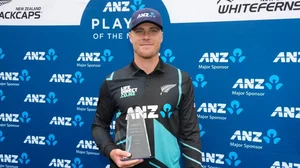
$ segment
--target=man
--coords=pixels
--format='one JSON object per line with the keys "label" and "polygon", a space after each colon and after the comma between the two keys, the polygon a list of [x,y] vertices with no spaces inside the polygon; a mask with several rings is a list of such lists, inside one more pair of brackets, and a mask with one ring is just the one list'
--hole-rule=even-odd
{"label": "man", "polygon": [[[159,56],[160,47],[163,40],[163,27],[160,13],[153,9],[148,8],[144,8],[133,13],[130,24],[130,31],[129,38],[133,46],[134,54],[134,58],[131,64],[108,75],[101,87],[97,109],[92,127],[93,138],[103,155],[109,158],[111,163],[111,168],[119,167],[158,168],[178,168],[181,154],[184,159],[184,168],[201,168],[202,157],[201,152],[200,131],[194,103],[194,92],[192,82],[190,76],[185,72],[172,66],[162,62]],[[131,157],[130,153],[125,151],[126,139],[127,121],[128,117],[134,117],[136,113],[141,111],[147,114],[139,116],[145,118],[151,154],[155,158],[145,159],[136,159],[122,162],[122,158]],[[116,114],[115,133],[115,138],[113,142],[109,132],[112,120]]]}

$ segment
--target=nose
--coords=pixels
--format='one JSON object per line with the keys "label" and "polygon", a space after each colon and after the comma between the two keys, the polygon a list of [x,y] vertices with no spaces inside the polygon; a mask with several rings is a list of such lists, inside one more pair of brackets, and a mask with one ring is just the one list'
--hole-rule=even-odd
{"label": "nose", "polygon": [[149,33],[144,33],[143,39],[145,40],[149,40],[150,38],[148,34]]}

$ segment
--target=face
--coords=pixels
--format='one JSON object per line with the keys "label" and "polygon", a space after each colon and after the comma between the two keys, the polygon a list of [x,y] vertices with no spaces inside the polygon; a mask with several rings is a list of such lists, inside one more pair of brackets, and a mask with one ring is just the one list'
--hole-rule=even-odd
{"label": "face", "polygon": [[159,27],[152,23],[142,23],[130,32],[129,37],[131,42],[133,46],[134,51],[136,55],[141,57],[145,59],[149,59],[154,57],[158,55],[162,41],[163,38],[161,29]]}

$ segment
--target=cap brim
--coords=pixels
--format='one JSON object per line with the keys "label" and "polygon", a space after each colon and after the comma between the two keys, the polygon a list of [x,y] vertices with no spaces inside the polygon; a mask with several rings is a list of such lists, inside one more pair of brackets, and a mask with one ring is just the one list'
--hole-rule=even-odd
{"label": "cap brim", "polygon": [[149,20],[144,20],[146,21],[143,21],[139,23],[133,27],[128,31],[130,31],[134,29],[138,26],[143,23],[152,23],[159,27],[162,31],[163,29],[163,27],[162,26],[158,24],[153,21]]}

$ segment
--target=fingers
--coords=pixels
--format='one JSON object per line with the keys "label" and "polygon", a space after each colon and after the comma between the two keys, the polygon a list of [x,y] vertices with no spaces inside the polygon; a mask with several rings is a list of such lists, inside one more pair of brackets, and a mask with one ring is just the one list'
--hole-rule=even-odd
{"label": "fingers", "polygon": [[117,155],[123,157],[131,157],[131,154],[129,152],[118,149],[117,148],[116,153]]}
{"label": "fingers", "polygon": [[142,162],[144,161],[141,159],[135,159],[135,160],[121,161],[119,163],[121,168],[122,167],[123,168],[132,167],[136,165],[141,163]]}
{"label": "fingers", "polygon": [[126,158],[130,158],[132,156],[129,152],[118,149],[114,149],[112,153],[111,154],[112,159],[113,159],[118,166],[118,167],[123,168],[129,168],[141,163],[142,161],[143,163],[143,159],[137,159],[124,161],[120,160],[125,157]]}

